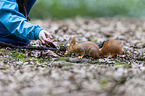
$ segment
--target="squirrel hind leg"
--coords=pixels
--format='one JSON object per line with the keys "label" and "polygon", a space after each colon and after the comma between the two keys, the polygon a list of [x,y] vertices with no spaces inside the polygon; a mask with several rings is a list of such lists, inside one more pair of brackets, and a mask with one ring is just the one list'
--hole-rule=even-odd
{"label": "squirrel hind leg", "polygon": [[99,57],[99,51],[98,49],[98,54],[96,50],[90,50],[89,52],[89,56],[90,56],[94,59],[98,57]]}
{"label": "squirrel hind leg", "polygon": [[121,48],[120,51],[119,50],[118,54],[121,55],[123,54],[123,50]]}
{"label": "squirrel hind leg", "polygon": [[118,55],[115,53],[109,53],[109,56],[107,57],[112,57],[110,58],[115,57]]}

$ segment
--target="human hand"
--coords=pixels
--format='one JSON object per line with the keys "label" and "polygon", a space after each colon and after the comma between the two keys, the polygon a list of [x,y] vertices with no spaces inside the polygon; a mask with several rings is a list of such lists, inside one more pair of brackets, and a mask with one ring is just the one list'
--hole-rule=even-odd
{"label": "human hand", "polygon": [[53,42],[49,39],[52,39],[52,36],[45,30],[41,30],[39,34],[39,38],[42,42],[42,43],[47,45],[48,43],[48,45],[52,43]]}

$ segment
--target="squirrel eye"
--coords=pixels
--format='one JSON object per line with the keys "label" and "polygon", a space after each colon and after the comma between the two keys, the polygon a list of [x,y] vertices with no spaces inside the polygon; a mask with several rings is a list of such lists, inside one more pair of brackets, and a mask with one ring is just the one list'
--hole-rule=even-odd
{"label": "squirrel eye", "polygon": [[68,50],[70,48],[68,47],[65,49]]}

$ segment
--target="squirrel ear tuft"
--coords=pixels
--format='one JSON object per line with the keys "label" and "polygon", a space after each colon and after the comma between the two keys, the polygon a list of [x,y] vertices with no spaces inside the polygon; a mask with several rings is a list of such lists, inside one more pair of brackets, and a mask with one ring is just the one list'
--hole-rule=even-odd
{"label": "squirrel ear tuft", "polygon": [[70,46],[69,44],[68,49],[73,48],[73,47],[76,43],[76,41],[75,36],[71,41]]}
{"label": "squirrel ear tuft", "polygon": [[71,42],[72,45],[73,43],[72,47],[73,46],[76,44],[76,40],[75,37],[74,37]]}

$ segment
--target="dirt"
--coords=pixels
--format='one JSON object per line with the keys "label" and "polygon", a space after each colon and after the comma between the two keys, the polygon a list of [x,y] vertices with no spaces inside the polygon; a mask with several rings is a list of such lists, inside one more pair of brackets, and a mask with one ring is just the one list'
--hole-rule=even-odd
{"label": "dirt", "polygon": [[[68,46],[72,38],[76,36],[77,42],[91,41],[98,44],[108,39],[115,39],[121,42],[123,49],[124,53],[114,58],[102,57],[93,60],[86,57],[80,59],[74,54],[70,57],[64,57],[64,52],[58,52],[47,50],[40,51],[38,50],[18,49],[6,48],[0,48],[0,92],[1,96],[76,96],[74,95],[81,96],[137,96],[141,96],[145,95],[145,74],[144,76],[145,70],[145,19],[131,18],[124,17],[104,18],[83,18],[77,17],[73,19],[53,20],[32,20],[31,23],[40,25],[41,27],[45,29],[53,35],[53,41],[59,50],[60,45]],[[36,41],[32,41],[30,45],[37,46],[41,45],[41,41],[37,40]]]}

